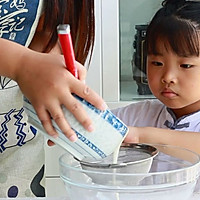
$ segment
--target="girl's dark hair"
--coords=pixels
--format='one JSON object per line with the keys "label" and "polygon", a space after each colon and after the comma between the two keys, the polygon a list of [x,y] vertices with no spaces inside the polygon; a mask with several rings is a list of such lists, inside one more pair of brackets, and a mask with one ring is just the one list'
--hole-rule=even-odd
{"label": "girl's dark hair", "polygon": [[[49,37],[45,46],[44,52],[49,52],[53,48],[56,43],[58,38],[57,33],[57,25],[62,24],[68,24],[70,25],[72,40],[74,48],[76,60],[83,64],[85,63],[87,56],[89,52],[92,53],[94,42],[94,36],[95,32],[94,25],[94,0],[45,0],[45,10],[44,23],[43,30],[49,34]],[[91,58],[91,53],[89,57]]]}
{"label": "girl's dark hair", "polygon": [[157,44],[161,41],[164,45],[167,50],[171,49],[175,53],[180,56],[200,56],[200,2],[195,1],[177,0],[165,0],[162,4],[162,8],[155,14],[147,29],[146,41],[147,49],[147,54],[158,54],[159,52]]}

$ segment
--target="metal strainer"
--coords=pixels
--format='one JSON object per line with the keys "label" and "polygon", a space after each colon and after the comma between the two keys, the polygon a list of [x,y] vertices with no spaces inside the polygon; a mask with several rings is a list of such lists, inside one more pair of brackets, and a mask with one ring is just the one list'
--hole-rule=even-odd
{"label": "metal strainer", "polygon": [[[153,146],[152,146],[145,144],[125,144],[120,147],[117,163],[113,163],[113,154],[103,159],[96,161],[94,161],[90,159],[86,159],[79,161],[81,165],[82,169],[84,169],[86,173],[92,180],[95,183],[108,185],[110,181],[112,183],[114,178],[114,174],[119,173],[127,174],[127,180],[125,181],[138,182],[143,178],[142,174],[147,173],[149,172],[154,157],[158,154],[158,149]],[[141,177],[130,181],[129,174],[138,174],[141,173]],[[109,173],[106,175],[102,176],[94,172],[103,172],[104,175],[107,171]],[[120,180],[114,180],[116,183]]]}

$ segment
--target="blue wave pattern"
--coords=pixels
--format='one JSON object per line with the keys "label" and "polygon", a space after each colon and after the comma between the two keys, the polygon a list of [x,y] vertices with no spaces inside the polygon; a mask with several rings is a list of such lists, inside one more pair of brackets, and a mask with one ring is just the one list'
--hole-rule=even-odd
{"label": "blue wave pattern", "polygon": [[92,110],[96,113],[102,118],[104,119],[110,124],[124,137],[126,133],[128,128],[127,127],[124,123],[120,120],[109,110],[102,111],[98,109],[88,102],[82,98],[78,96],[74,95],[77,99],[81,101],[81,102]]}
{"label": "blue wave pattern", "polygon": [[17,130],[16,134],[18,135],[20,139],[19,140],[17,144],[19,146],[21,146],[25,144],[25,140],[24,142],[26,135],[26,134],[23,130],[23,129],[26,124],[22,123],[21,120],[23,119],[23,115],[22,114],[24,111],[23,107],[14,117],[15,117],[16,121],[14,124],[15,125],[18,127]]}
{"label": "blue wave pattern", "polygon": [[106,156],[106,154],[102,151],[95,145],[89,140],[77,131],[73,129],[77,135],[78,139],[81,141],[94,151],[102,158],[105,158]]}
{"label": "blue wave pattern", "polygon": [[6,148],[5,149],[4,144],[8,141],[6,137],[6,134],[8,130],[7,125],[7,124],[11,119],[10,115],[14,112],[12,111],[15,111],[15,109],[12,109],[4,116],[5,120],[5,121],[1,124],[2,130],[0,133],[0,152],[2,153]]}

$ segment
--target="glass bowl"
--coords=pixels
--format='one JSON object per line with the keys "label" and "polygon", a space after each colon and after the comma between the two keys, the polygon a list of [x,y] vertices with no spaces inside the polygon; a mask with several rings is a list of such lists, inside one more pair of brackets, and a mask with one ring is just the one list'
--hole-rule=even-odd
{"label": "glass bowl", "polygon": [[[174,199],[189,200],[193,193],[195,186],[200,174],[200,155],[186,149],[174,146],[166,145],[150,144],[158,150],[157,154],[153,158],[149,170],[136,172],[129,170],[121,172],[114,169],[109,171],[97,168],[88,168],[83,169],[81,162],[74,158],[74,157],[67,153],[61,156],[59,160],[60,168],[60,174],[61,178],[64,182],[70,200],[78,200],[82,199],[87,200],[130,200],[134,199],[139,200],[165,200]],[[101,180],[105,179],[108,181],[99,181],[99,177],[102,177]]]}

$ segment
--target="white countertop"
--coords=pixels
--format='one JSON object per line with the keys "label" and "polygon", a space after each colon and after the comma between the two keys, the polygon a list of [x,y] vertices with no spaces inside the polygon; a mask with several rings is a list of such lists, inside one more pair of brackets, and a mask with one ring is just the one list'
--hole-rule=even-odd
{"label": "white countertop", "polygon": [[[44,198],[15,198],[12,200],[71,200],[69,198],[63,197],[48,197]],[[189,200],[199,200],[200,198],[200,193],[195,193],[191,199]],[[4,198],[0,198],[0,200],[6,200]],[[10,200],[13,198],[9,198]]]}
{"label": "white countertop", "polygon": [[200,198],[200,193],[196,193],[196,195],[195,193],[191,199],[192,200],[199,200]]}

